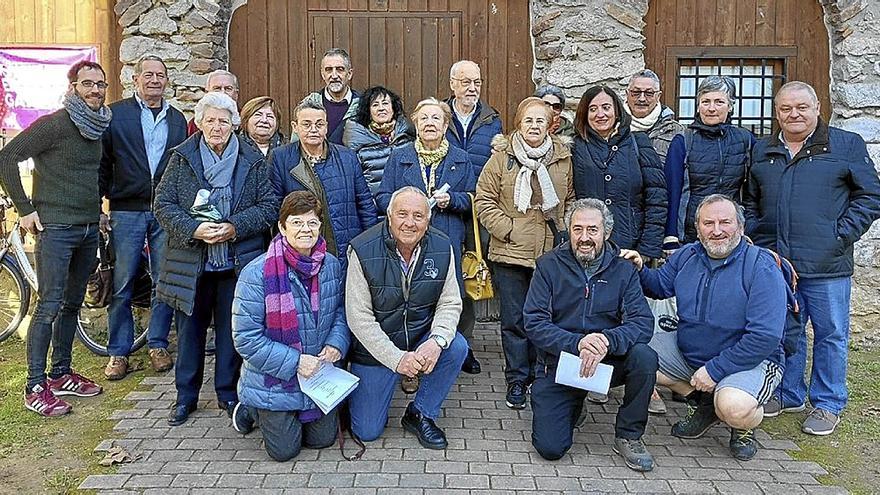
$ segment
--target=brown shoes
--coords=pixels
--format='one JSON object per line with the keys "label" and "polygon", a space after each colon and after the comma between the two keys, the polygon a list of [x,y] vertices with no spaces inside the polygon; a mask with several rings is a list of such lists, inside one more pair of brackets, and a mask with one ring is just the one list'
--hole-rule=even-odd
{"label": "brown shoes", "polygon": [[170,370],[174,364],[173,360],[169,352],[164,348],[153,348],[149,350],[149,356],[153,369],[157,372],[164,372]]}
{"label": "brown shoes", "polygon": [[128,372],[128,358],[121,356],[111,356],[109,361],[104,370],[105,377],[109,380],[119,380],[124,378]]}

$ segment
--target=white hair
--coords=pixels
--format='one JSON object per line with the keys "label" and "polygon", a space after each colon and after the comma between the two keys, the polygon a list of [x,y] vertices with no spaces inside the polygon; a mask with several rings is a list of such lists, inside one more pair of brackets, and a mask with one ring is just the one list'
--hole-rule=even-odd
{"label": "white hair", "polygon": [[452,65],[450,69],[450,79],[453,79],[457,70],[468,64],[472,64],[477,67],[478,70],[481,70],[478,64],[472,61],[468,60],[459,60]]}
{"label": "white hair", "polygon": [[386,212],[387,216],[390,218],[392,214],[394,204],[399,196],[406,193],[416,194],[425,200],[428,221],[430,220],[431,210],[429,202],[425,192],[413,186],[403,186],[392,193]]}
{"label": "white hair", "polygon": [[206,88],[210,87],[210,83],[212,79],[216,76],[228,76],[233,78],[234,84],[237,90],[239,88],[239,84],[238,77],[234,74],[226,70],[222,69],[218,69],[208,74],[205,84]]}
{"label": "white hair", "polygon": [[195,108],[195,122],[200,125],[204,116],[204,113],[207,108],[212,108],[221,110],[225,110],[229,112],[232,125],[236,126],[240,125],[241,119],[235,101],[223,92],[208,92],[200,99]]}

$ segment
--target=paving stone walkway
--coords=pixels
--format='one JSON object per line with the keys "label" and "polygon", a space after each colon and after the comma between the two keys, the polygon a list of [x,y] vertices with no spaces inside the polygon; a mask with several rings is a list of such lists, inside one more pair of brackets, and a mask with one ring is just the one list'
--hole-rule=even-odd
{"label": "paving stone walkway", "polygon": [[444,414],[438,421],[450,441],[446,451],[426,450],[398,423],[407,402],[401,392],[393,400],[388,428],[382,438],[369,444],[363,459],[353,462],[343,460],[336,446],[322,450],[303,450],[296,460],[279,464],[271,460],[262,448],[259,430],[244,437],[233,430],[225,412],[218,410],[210,381],[204,386],[199,408],[185,425],[173,428],[164,422],[175,396],[172,373],[143,379],[153,390],[129,393],[133,408],[114,412],[116,435],[97,446],[96,451],[108,450],[114,443],[141,457],[134,463],[120,465],[116,474],[89,476],[79,487],[105,493],[185,494],[200,493],[416,494],[495,493],[618,493],[839,494],[848,492],[842,488],[821,486],[814,476],[827,473],[817,463],[793,460],[785,450],[798,450],[791,440],[771,440],[765,432],[756,433],[763,448],[752,462],[741,462],[731,458],[727,450],[728,429],[718,426],[700,440],[683,441],[670,435],[670,425],[683,414],[683,405],[667,401],[671,411],[665,416],[651,416],[644,439],[656,460],[656,469],[647,475],[629,470],[612,450],[613,422],[620,398],[614,398],[604,406],[589,404],[590,419],[576,435],[573,449],[559,461],[543,461],[530,444],[531,410],[513,411],[504,406],[505,391],[498,323],[478,324],[474,345],[484,373],[474,376],[462,374],[445,404]]}

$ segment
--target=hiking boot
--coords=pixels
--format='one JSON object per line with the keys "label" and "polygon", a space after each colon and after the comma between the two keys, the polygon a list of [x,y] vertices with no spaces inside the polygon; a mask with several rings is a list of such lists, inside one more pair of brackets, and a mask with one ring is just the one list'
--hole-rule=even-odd
{"label": "hiking boot", "polygon": [[648,407],[648,411],[649,413],[661,415],[667,413],[667,407],[665,403],[659,393],[655,388],[650,400]]}
{"label": "hiking boot", "polygon": [[164,348],[153,348],[149,350],[149,357],[154,371],[159,372],[164,372],[169,370],[174,366],[174,362],[169,352]]}
{"label": "hiking boot", "polygon": [[696,439],[701,437],[712,427],[720,422],[716,414],[712,394],[695,391],[687,396],[687,414],[685,418],[679,421],[672,426],[672,435],[679,438],[690,439]]}
{"label": "hiking boot", "polygon": [[731,434],[729,444],[729,448],[732,456],[737,459],[743,461],[747,461],[753,458],[757,452],[758,447],[753,430],[748,428],[747,430],[731,428]]}
{"label": "hiking boot", "polygon": [[231,416],[233,428],[238,432],[242,434],[248,434],[254,429],[255,421],[253,417],[250,414],[249,408],[240,402],[237,402],[233,410]]}
{"label": "hiking boot", "polygon": [[25,408],[45,417],[57,417],[62,416],[70,412],[72,408],[70,404],[61,399],[57,398],[47,387],[45,383],[43,384],[38,384],[25,392]]}
{"label": "hiking boot", "polygon": [[609,398],[608,394],[601,394],[597,392],[591,392],[593,391],[587,393],[587,400],[593,403],[600,404],[604,404],[608,402]]}
{"label": "hiking boot", "polygon": [[71,395],[81,397],[92,397],[100,394],[104,390],[101,386],[77,373],[72,371],[57,378],[48,378],[47,385],[50,391],[56,396]]}
{"label": "hiking boot", "polygon": [[515,381],[508,385],[506,396],[506,405],[512,409],[521,409],[525,408],[526,402],[526,385],[521,381]]}
{"label": "hiking boot", "polygon": [[445,449],[448,445],[444,432],[438,427],[432,419],[425,416],[417,410],[410,401],[401,420],[401,423],[405,430],[416,435],[420,444],[426,448],[440,450]]}
{"label": "hiking boot", "polygon": [[468,374],[477,374],[481,373],[481,364],[475,357],[472,350],[469,349],[466,357],[462,365],[461,370]]}
{"label": "hiking boot", "polygon": [[128,372],[128,358],[121,356],[111,356],[104,370],[105,377],[109,380],[119,380],[124,378]]}
{"label": "hiking boot", "polygon": [[402,390],[405,394],[413,394],[417,392],[420,385],[420,381],[418,376],[413,377],[409,377],[404,375],[401,379],[400,386]]}
{"label": "hiking boot", "polygon": [[653,457],[647,450],[642,440],[637,438],[633,440],[615,437],[613,447],[614,452],[620,455],[630,469],[641,472],[653,471],[654,461]]}
{"label": "hiking boot", "polygon": [[799,412],[804,411],[806,407],[804,403],[797,406],[783,406],[780,395],[773,395],[768,402],[764,404],[764,410],[763,417],[768,418],[776,417],[785,412]]}
{"label": "hiking boot", "polygon": [[840,421],[840,417],[824,409],[815,408],[805,420],[802,425],[802,431],[808,434],[820,436],[824,436],[832,434]]}

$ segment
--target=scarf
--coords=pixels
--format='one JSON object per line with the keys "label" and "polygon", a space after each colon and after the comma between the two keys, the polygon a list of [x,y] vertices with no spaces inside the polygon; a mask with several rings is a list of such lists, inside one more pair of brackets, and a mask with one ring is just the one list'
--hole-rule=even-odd
{"label": "scarf", "polygon": [[541,209],[545,212],[557,206],[560,202],[546,166],[553,157],[553,144],[551,139],[548,135],[542,144],[536,148],[529,146],[519,132],[514,132],[511,142],[515,157],[521,166],[517,174],[514,189],[514,204],[518,211],[525,213],[531,205],[532,190],[531,183],[532,174],[537,173],[538,182],[540,186],[543,199]]}
{"label": "scarf", "polygon": [[[266,311],[266,335],[271,340],[288,346],[302,353],[303,347],[300,334],[298,315],[288,274],[288,269],[292,271],[299,277],[308,293],[311,311],[315,314],[315,320],[317,325],[317,314],[320,306],[318,273],[323,264],[326,253],[326,243],[321,236],[313,248],[310,256],[304,256],[291,247],[283,235],[277,234],[271,243],[264,261],[263,272],[264,299]],[[264,383],[267,388],[280,384],[285,391],[297,393],[300,389],[297,375],[286,381],[264,373]],[[318,408],[300,412],[300,422],[307,422],[320,418],[321,414]]]}
{"label": "scarf", "polygon": [[100,139],[110,123],[112,113],[108,106],[103,106],[97,111],[92,110],[78,94],[74,93],[69,93],[64,96],[63,105],[70,117],[71,121],[75,124],[83,138],[93,141]]}
{"label": "scarf", "polygon": [[648,132],[658,121],[663,111],[662,105],[657,104],[653,110],[646,116],[642,118],[639,118],[633,115],[628,105],[623,105],[626,112],[630,115],[631,119],[630,127],[632,131]]}
{"label": "scarf", "polygon": [[397,123],[393,120],[385,123],[380,124],[373,121],[369,122],[369,129],[378,135],[383,142],[387,144],[391,141],[396,124]]}
{"label": "scarf", "polygon": [[[232,135],[221,157],[209,148],[204,138],[200,139],[199,147],[205,179],[212,188],[208,202],[216,207],[224,220],[230,216],[233,193],[231,183],[238,155],[239,147],[238,138]],[[229,260],[228,249],[228,241],[208,245],[208,261],[215,267],[221,267],[227,264]]]}
{"label": "scarf", "polygon": [[421,140],[417,138],[414,142],[415,147],[421,167],[421,172],[423,180],[425,184],[426,192],[429,197],[432,195],[436,187],[436,171],[439,165],[447,155],[449,148],[449,143],[444,136],[437,150],[429,150],[425,148]]}

